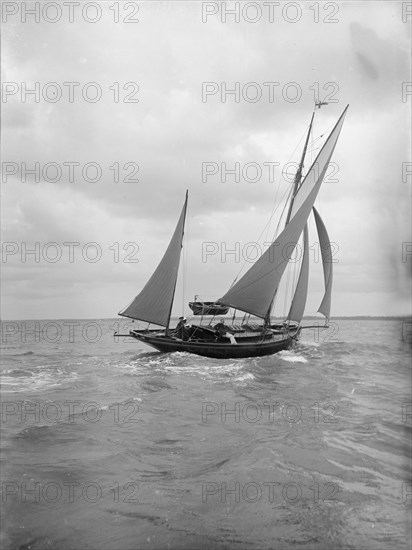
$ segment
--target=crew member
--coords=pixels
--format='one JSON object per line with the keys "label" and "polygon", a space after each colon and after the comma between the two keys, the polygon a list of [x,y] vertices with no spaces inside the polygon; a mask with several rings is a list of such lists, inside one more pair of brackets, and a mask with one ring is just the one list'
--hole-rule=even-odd
{"label": "crew member", "polygon": [[229,338],[231,342],[231,344],[237,344],[237,342],[230,329],[230,328],[225,325],[225,320],[221,318],[219,323],[218,323],[214,326],[215,332],[217,339],[220,339],[225,336]]}
{"label": "crew member", "polygon": [[185,335],[186,337],[186,330],[187,332],[186,325],[187,320],[186,318],[182,316],[183,317],[179,317],[179,321],[175,329],[175,334],[178,338],[183,339]]}
{"label": "crew member", "polygon": [[228,331],[228,327],[225,324],[225,320],[222,318],[214,327],[216,336],[219,338],[220,338],[226,335]]}

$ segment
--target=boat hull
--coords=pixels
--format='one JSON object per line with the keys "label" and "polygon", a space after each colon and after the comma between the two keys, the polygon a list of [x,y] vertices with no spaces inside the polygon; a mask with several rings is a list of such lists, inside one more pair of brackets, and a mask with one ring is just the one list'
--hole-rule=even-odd
{"label": "boat hull", "polygon": [[287,336],[279,340],[260,341],[248,342],[233,344],[229,342],[217,342],[185,341],[167,336],[157,335],[153,335],[135,332],[130,335],[164,353],[177,351],[191,353],[202,356],[213,358],[225,359],[254,357],[271,355],[291,347],[299,337],[299,329],[295,334]]}
{"label": "boat hull", "polygon": [[194,315],[214,316],[225,315],[229,311],[229,307],[222,305],[217,304],[213,302],[189,302],[189,306],[192,311]]}

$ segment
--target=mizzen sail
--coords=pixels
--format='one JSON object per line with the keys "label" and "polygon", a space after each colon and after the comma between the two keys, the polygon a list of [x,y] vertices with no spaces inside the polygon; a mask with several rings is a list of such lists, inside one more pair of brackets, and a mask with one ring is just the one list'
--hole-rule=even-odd
{"label": "mizzen sail", "polygon": [[333,276],[332,259],[332,250],[327,231],[322,219],[316,209],[313,208],[317,230],[319,238],[320,244],[323,267],[325,287],[325,293],[318,311],[324,315],[329,320],[331,305],[331,297]]}
{"label": "mizzen sail", "polygon": [[228,291],[219,301],[220,302],[235,308],[265,319],[269,313],[273,298],[279,283],[306,223],[317,196],[338,139],[348,107],[346,107],[311,167],[296,195],[291,214],[291,219],[282,232],[257,261]]}
{"label": "mizzen sail", "polygon": [[168,326],[170,318],[178,273],[182,244],[188,197],[188,193],[186,193],[186,199],[177,225],[169,245],[163,257],[155,271],[143,289],[127,307],[119,313],[119,315],[152,323],[162,326]]}

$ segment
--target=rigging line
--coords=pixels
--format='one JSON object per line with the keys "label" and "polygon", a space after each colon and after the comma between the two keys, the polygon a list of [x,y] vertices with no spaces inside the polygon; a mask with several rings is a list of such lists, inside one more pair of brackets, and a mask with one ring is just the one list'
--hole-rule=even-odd
{"label": "rigging line", "polygon": [[[274,234],[272,238],[273,242],[278,234],[280,225],[281,225],[282,219],[287,209],[288,204],[292,199],[294,188],[293,184],[290,188],[287,199],[283,207],[282,212],[280,217]],[[303,165],[302,167],[301,178],[300,182],[302,183],[304,178],[303,171]],[[313,135],[313,119],[312,122],[311,135]],[[297,148],[296,146],[295,150],[295,152]],[[306,135],[306,131],[305,129],[305,133]],[[299,141],[302,141],[302,137],[301,140]]]}
{"label": "rigging line", "polygon": [[[282,179],[286,181],[282,173],[280,174],[276,188],[276,191],[272,206],[272,211],[268,220],[261,232],[256,243],[258,244],[262,238],[264,232],[266,231],[266,235],[265,239],[267,239],[269,232],[270,225],[275,214],[282,204],[283,203],[282,211],[274,233],[271,242],[273,242],[278,234],[279,229],[282,218],[284,215],[287,208],[287,205],[291,197],[293,190],[293,185],[286,190],[278,203],[276,207],[275,206],[280,187],[280,184]],[[249,259],[249,256],[243,263],[239,271],[230,285],[229,289],[233,287],[243,271]],[[305,136],[307,131],[307,126],[295,148],[289,157],[287,163],[289,163],[291,158],[295,155],[296,151],[300,145]],[[285,203],[283,202],[285,197],[286,197]]]}
{"label": "rigging line", "polygon": [[272,301],[272,305],[270,315],[273,314],[275,309],[277,305],[278,290],[277,288],[274,297]]}
{"label": "rigging line", "polygon": [[292,267],[292,282],[290,298],[290,303],[292,303],[293,298],[295,290],[296,290],[296,275],[297,271],[296,267],[296,263],[294,263],[294,264]]}
{"label": "rigging line", "polygon": [[[287,191],[286,191],[281,200],[275,208],[275,205],[277,201],[277,198],[280,187],[281,180],[287,181],[289,183],[283,176],[283,172],[282,170],[278,180],[276,192],[272,205],[272,213],[267,224],[262,232],[267,228],[266,240],[269,232],[269,225],[275,213],[279,207]],[[288,164],[294,156],[306,134],[306,128],[300,138],[293,151],[289,157],[286,164]]]}
{"label": "rigging line", "polygon": [[[300,271],[302,263],[303,258],[303,252],[302,253],[302,254],[298,255],[297,258],[294,262],[293,269],[293,281],[291,297],[291,303],[292,303],[296,289],[297,285],[297,274],[301,272]],[[303,251],[303,242],[303,237],[300,243],[298,242],[296,247],[295,250],[302,251]],[[299,265],[299,270],[298,268]]]}
{"label": "rigging line", "polygon": [[[269,226],[274,215],[282,203],[283,205],[282,210],[276,228],[273,238],[272,237],[271,242],[273,242],[278,233],[279,228],[281,220],[285,212],[288,203],[292,193],[292,188],[288,188],[285,192],[282,197],[281,200],[276,208],[272,213],[265,227],[265,230]],[[262,237],[263,231],[262,232],[259,238],[259,239]],[[284,200],[285,198],[286,196],[286,200]],[[267,233],[268,235],[268,230]]]}
{"label": "rigging line", "polygon": [[[290,270],[288,271],[287,284],[287,288],[285,294],[284,302],[285,314],[286,316],[286,300],[288,293],[289,288],[290,276],[292,278],[292,282],[290,294],[290,304],[292,304],[294,293],[296,289],[297,281],[297,274],[300,270],[297,265],[301,266],[302,262],[302,257],[293,262],[293,266],[289,260]],[[310,167],[313,163],[313,156],[315,149],[313,147],[314,142],[320,138],[316,138],[311,140],[311,145],[309,149],[310,159]],[[296,245],[295,250],[302,250],[303,242],[303,236],[301,240],[300,239],[301,245],[298,240]],[[298,189],[299,190],[305,177],[303,170],[304,166],[302,166],[301,180]],[[311,137],[314,133],[314,121],[313,119],[311,130]]]}
{"label": "rigging line", "polygon": [[181,315],[184,316],[184,310],[186,299],[185,301],[186,291],[186,283],[188,263],[188,254],[189,232],[189,227],[190,223],[188,218],[185,225],[182,246],[183,263],[182,278],[182,296]]}
{"label": "rigging line", "polygon": [[236,309],[234,309],[234,311],[232,320],[232,324],[233,326],[234,322],[236,314]]}
{"label": "rigging line", "polygon": [[[286,190],[278,203],[277,199],[282,179],[286,181],[282,172],[279,177],[277,182],[275,196],[272,205],[272,211],[266,224],[262,230],[257,240],[258,244],[261,240],[265,231],[266,231],[265,241],[267,239],[269,232],[270,225],[275,214],[283,203],[283,208],[272,240],[272,243],[278,233],[281,220],[285,212],[288,202],[291,197],[293,186]],[[306,134],[306,128],[301,137],[288,159],[286,164],[288,164],[295,154]],[[234,285],[237,280],[244,269],[249,256],[243,263],[239,271],[230,286],[230,288]],[[286,196],[286,200],[284,203],[283,202]]]}
{"label": "rigging line", "polygon": [[[292,192],[292,187],[291,189],[286,190],[283,196],[276,209],[272,213],[269,219],[261,233],[258,238],[257,245],[262,238],[263,232],[267,229],[271,222],[271,221],[277,210],[283,202],[284,197],[287,195],[286,201],[284,202],[281,214],[276,228],[275,235],[272,240],[273,242],[278,232],[281,220],[283,216],[287,206],[290,197]],[[246,264],[250,258],[245,259],[239,271],[229,287],[229,290],[235,284],[242,272],[245,268]]]}
{"label": "rigging line", "polygon": [[[288,273],[287,284],[287,289],[285,293],[284,303],[285,313],[286,311],[286,300],[288,293],[289,281],[290,281],[289,277],[291,273],[292,283],[290,295],[290,304],[292,304],[293,299],[297,284],[296,280],[298,271],[298,263],[301,267],[302,262],[302,258],[299,258],[299,260],[295,260],[292,266],[289,260],[290,270]],[[311,141],[311,147],[309,148],[310,158],[310,167],[313,163],[313,154],[315,150],[313,147],[313,143],[319,138],[315,138],[317,139]],[[300,240],[301,244],[299,244],[299,240],[296,244],[295,250],[302,250],[303,242],[303,236]],[[302,167],[301,180],[298,189],[299,190],[304,180],[305,176],[303,172],[304,164]],[[314,133],[314,120],[312,120],[311,135],[312,137]]]}
{"label": "rigging line", "polygon": [[284,224],[282,221],[284,216],[287,211],[288,205],[290,201],[292,198],[293,191],[293,187],[290,187],[286,200],[284,203],[281,214],[278,221],[275,231],[272,238],[272,242],[275,240],[279,233],[280,226]]}
{"label": "rigging line", "polygon": [[291,269],[291,265],[289,264],[287,268],[286,287],[284,295],[283,314],[283,318],[287,317],[286,316],[286,302],[288,298],[289,288],[290,279]]}
{"label": "rigging line", "polygon": [[[268,226],[271,220],[277,209],[278,208],[279,208],[282,203],[283,205],[282,210],[274,233],[271,239],[272,244],[273,243],[278,235],[280,226],[293,192],[293,187],[290,187],[284,194],[281,200],[276,209],[271,216],[271,217],[268,222],[267,225]],[[283,200],[286,195],[286,199],[283,203]]]}
{"label": "rigging line", "polygon": [[[322,134],[317,137],[312,139],[311,147],[313,147],[316,143],[319,140],[326,134],[324,133]],[[313,129],[312,130],[312,134],[314,134]]]}
{"label": "rigging line", "polygon": [[295,289],[296,269],[296,263],[295,261],[292,265],[291,263],[291,283],[289,299],[289,305],[288,303],[289,309],[292,302]]}

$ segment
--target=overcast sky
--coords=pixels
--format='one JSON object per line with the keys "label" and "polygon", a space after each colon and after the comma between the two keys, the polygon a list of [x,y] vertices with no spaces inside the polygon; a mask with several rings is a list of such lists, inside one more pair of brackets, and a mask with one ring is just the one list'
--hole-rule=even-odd
{"label": "overcast sky", "polygon": [[[256,242],[273,211],[274,199],[281,199],[287,189],[284,164],[298,160],[318,89],[322,100],[328,95],[331,103],[315,113],[314,139],[329,132],[347,103],[350,107],[333,159],[340,171],[326,179],[316,203],[336,248],[332,315],[392,315],[409,313],[411,272],[410,199],[411,175],[403,177],[402,168],[409,160],[412,91],[409,61],[411,15],[402,17],[403,1],[357,2],[284,3],[256,8],[252,2],[247,10],[223,20],[223,3],[177,2],[101,3],[101,19],[93,23],[85,20],[99,16],[93,7],[85,13],[63,11],[59,22],[53,7],[40,14],[40,22],[22,12],[3,14],[2,80],[7,86],[2,102],[3,220],[3,319],[80,318],[111,318],[139,292],[155,268],[169,242],[184,201],[185,189],[190,190],[184,258],[185,277],[179,277],[174,314],[190,313],[186,304],[196,293],[208,300],[223,295],[243,265],[242,255],[248,244]],[[314,314],[322,298],[323,280],[321,265],[315,262],[317,237],[311,224],[312,268],[307,313]],[[222,182],[221,163],[231,170],[238,161],[242,170],[247,163],[254,163],[238,182],[229,173]],[[241,90],[238,103],[232,93],[222,102],[222,88],[233,89],[238,81]],[[39,182],[29,173],[23,181],[24,162],[29,170],[40,164]],[[202,177],[202,162],[219,168],[219,173]],[[101,181],[91,182],[97,171],[87,163],[97,163],[101,168]],[[38,82],[40,98],[23,93]],[[315,158],[321,138],[312,146],[307,159]],[[233,254],[224,256],[224,248],[240,250],[240,258]],[[254,181],[256,164],[263,171],[259,181]],[[276,221],[262,238],[268,240],[276,227]],[[23,254],[37,245],[39,256]],[[278,301],[278,314],[286,313],[283,301]],[[207,81],[212,94],[201,96]],[[73,163],[74,178],[70,178],[68,163]],[[272,176],[266,163],[276,163]],[[92,102],[99,87],[102,99]]]}

